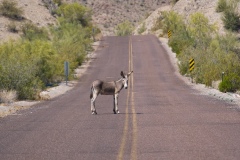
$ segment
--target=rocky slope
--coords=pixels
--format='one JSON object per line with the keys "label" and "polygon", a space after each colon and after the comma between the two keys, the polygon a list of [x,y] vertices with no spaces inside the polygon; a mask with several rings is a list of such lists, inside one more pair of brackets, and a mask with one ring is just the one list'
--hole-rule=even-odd
{"label": "rocky slope", "polygon": [[[9,32],[8,29],[7,25],[11,23],[12,21],[16,26],[19,31],[23,23],[30,21],[31,22],[38,26],[45,26],[54,24],[56,20],[50,13],[48,9],[46,7],[42,0],[18,0],[14,2],[17,2],[18,7],[23,9],[23,14],[24,20],[18,20],[20,21],[14,20],[7,18],[0,15],[0,43],[9,39],[14,39],[18,38],[20,33],[19,32],[17,33]],[[1,4],[3,0],[0,0],[0,2]]]}
{"label": "rocky slope", "polygon": [[[210,0],[212,1],[204,0],[179,0],[174,6],[162,7],[159,8],[155,11],[145,20],[138,26],[134,33],[137,34],[138,34],[138,30],[142,25],[144,22],[146,25],[146,31],[142,33],[145,34],[152,33],[152,31],[151,30],[154,25],[154,24],[159,17],[161,13],[161,11],[167,11],[172,10],[182,15],[186,19],[192,14],[198,12],[202,13],[208,18],[210,23],[216,25],[220,33],[224,33],[225,32],[224,30],[223,23],[221,19],[222,14],[221,13],[217,13],[216,10],[218,0]],[[158,31],[156,32],[160,32],[162,31]],[[161,33],[156,33],[159,34]]]}
{"label": "rocky slope", "polygon": [[[145,19],[147,15],[148,15],[159,7],[169,5],[171,1],[172,0],[117,0],[97,0],[99,1],[93,0],[76,0],[79,2],[84,5],[85,5],[93,10],[93,18],[94,22],[102,31],[103,35],[114,35],[114,28],[120,23],[121,23],[126,20],[130,21],[134,25],[138,24],[139,22],[140,21]],[[75,0],[67,0],[70,1],[77,1]]]}
{"label": "rocky slope", "polygon": [[224,32],[223,23],[221,19],[221,13],[217,13],[216,10],[218,0],[210,0],[212,1],[206,0],[180,0],[174,5],[173,10],[174,11],[186,17],[190,16],[193,13],[198,12],[202,13],[208,18],[210,23],[213,24],[214,24],[218,27],[219,31],[219,32],[223,33]]}

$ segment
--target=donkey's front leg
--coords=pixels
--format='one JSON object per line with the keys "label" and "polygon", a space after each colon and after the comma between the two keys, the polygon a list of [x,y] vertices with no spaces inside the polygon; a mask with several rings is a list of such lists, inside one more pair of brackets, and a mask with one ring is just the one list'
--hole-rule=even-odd
{"label": "donkey's front leg", "polygon": [[114,105],[113,110],[114,114],[119,114],[120,113],[118,109],[118,94],[114,94]]}
{"label": "donkey's front leg", "polygon": [[95,102],[98,95],[98,94],[93,92],[93,95],[91,99],[91,108],[92,114],[97,114],[95,106]]}

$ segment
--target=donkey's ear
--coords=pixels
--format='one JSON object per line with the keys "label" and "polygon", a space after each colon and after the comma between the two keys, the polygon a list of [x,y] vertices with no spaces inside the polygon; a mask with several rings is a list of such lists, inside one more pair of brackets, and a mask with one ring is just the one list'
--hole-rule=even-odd
{"label": "donkey's ear", "polygon": [[120,74],[124,79],[125,77],[125,76],[122,70]]}
{"label": "donkey's ear", "polygon": [[134,72],[132,71],[128,73],[127,76],[129,76]]}

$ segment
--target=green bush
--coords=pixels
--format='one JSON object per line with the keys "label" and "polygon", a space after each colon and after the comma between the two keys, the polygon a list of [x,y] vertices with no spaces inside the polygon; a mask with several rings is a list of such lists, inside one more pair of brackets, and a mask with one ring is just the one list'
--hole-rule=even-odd
{"label": "green bush", "polygon": [[87,27],[92,25],[91,22],[92,11],[88,8],[84,6],[77,3],[73,3],[71,4],[63,4],[58,8],[56,12],[60,16],[59,19],[60,23],[76,23],[80,24],[84,27]]}
{"label": "green bush", "polygon": [[81,65],[86,55],[86,50],[90,50],[91,48],[91,44],[92,40],[90,40],[90,36],[88,35],[91,35],[89,29],[84,28],[80,25],[79,24],[75,24],[65,23],[67,24],[63,24],[57,28],[54,28],[52,32],[53,32],[54,37],[53,42],[53,44],[57,51],[60,56],[61,54],[62,60],[62,64],[65,60],[70,62],[70,67],[73,71],[78,65]]}
{"label": "green bush", "polygon": [[239,75],[233,73],[233,74],[228,75],[224,76],[223,80],[219,85],[219,90],[222,92],[234,92],[240,88],[240,79]]}
{"label": "green bush", "polygon": [[221,87],[222,87],[224,91],[235,91],[240,88],[240,65],[239,61],[240,53],[239,48],[240,45],[237,37],[233,34],[228,33],[224,35],[218,35],[215,31],[215,26],[210,24],[206,17],[199,13],[192,14],[187,20],[183,21],[181,17],[177,14],[173,12],[164,12],[162,18],[163,16],[162,24],[164,32],[171,31],[172,35],[169,39],[169,44],[174,52],[177,53],[177,57],[179,61],[179,65],[180,73],[184,75],[190,75],[189,66],[189,59],[194,58],[195,62],[194,69],[191,73],[191,75],[197,83],[202,83],[211,86],[213,81],[221,80],[221,72],[229,73],[227,78],[225,83],[224,81]]}
{"label": "green bush", "polygon": [[119,36],[124,36],[131,35],[133,30],[133,26],[129,21],[125,21],[117,25],[116,30],[116,35]]}
{"label": "green bush", "polygon": [[222,20],[224,24],[224,27],[228,30],[237,32],[240,27],[240,17],[237,6],[238,6],[239,0],[231,0],[229,1],[219,0],[218,5],[219,10],[224,12],[223,13]]}
{"label": "green bush", "polygon": [[185,24],[184,23],[182,16],[181,16],[175,12],[173,11],[168,11],[170,12],[165,11],[163,12],[162,13],[162,21],[163,27],[162,25],[163,32],[167,34],[169,30],[173,33],[177,33],[177,31],[183,27],[184,27]]}
{"label": "green bush", "polygon": [[226,10],[227,8],[227,4],[226,0],[218,0],[217,9],[216,7],[216,12],[222,12]]}
{"label": "green bush", "polygon": [[10,22],[7,26],[8,31],[13,33],[17,33],[18,31],[16,24],[14,22]]}
{"label": "green bush", "polygon": [[229,79],[228,78],[224,78],[226,79],[220,83],[219,86],[219,90],[222,92],[232,92],[233,91],[233,87]]}
{"label": "green bush", "polygon": [[49,39],[49,36],[47,30],[44,28],[37,27],[37,26],[32,23],[28,23],[30,22],[26,23],[22,26],[22,28],[21,29],[23,33],[22,36],[23,38],[31,41],[34,40],[38,39],[47,40]]}
{"label": "green bush", "polygon": [[238,30],[240,27],[240,17],[238,13],[232,10],[228,9],[229,10],[225,10],[224,13],[222,20],[223,20],[224,26],[227,29],[233,31],[238,31]]}
{"label": "green bush", "polygon": [[214,25],[209,24],[209,21],[207,17],[205,17],[202,13],[198,13],[198,12],[191,15],[188,23],[187,28],[189,35],[192,39],[193,40],[193,44],[191,44],[195,47],[198,47],[204,50],[208,47],[210,42],[212,38],[212,37],[216,35],[216,29]]}
{"label": "green bush", "polygon": [[172,5],[173,4],[176,4],[179,0],[171,0]]}
{"label": "green bush", "polygon": [[[0,45],[0,90],[11,91],[16,91],[19,99],[33,99],[38,98],[38,93],[47,86],[56,84],[64,79],[64,66],[63,68],[64,61],[68,61],[70,64],[70,74],[72,74],[74,69],[83,62],[88,51],[92,49],[91,45],[92,29],[91,23],[86,21],[89,26],[85,26],[77,21],[69,21],[63,17],[60,17],[61,22],[56,26],[47,29],[38,27],[30,23],[24,24],[22,28],[23,33],[22,38],[18,41],[10,41]],[[74,15],[67,14],[70,17],[74,17]]]}
{"label": "green bush", "polygon": [[59,6],[63,4],[62,0],[53,0],[53,2]]}
{"label": "green bush", "polygon": [[17,3],[15,1],[11,0],[3,0],[0,5],[0,14],[9,18],[18,20],[23,18],[22,13],[23,15],[23,10],[21,8],[17,7]]}
{"label": "green bush", "polygon": [[37,72],[37,65],[33,61],[29,60],[29,56],[27,54],[23,53],[23,49],[17,48],[22,46],[20,45],[22,44],[15,44],[14,42],[10,42],[2,45],[1,44],[0,51],[0,82],[1,80],[0,89],[3,90],[9,90],[7,91],[13,90],[17,91],[18,97],[21,99],[33,99],[35,96],[35,89],[42,89],[43,86],[40,82],[39,78],[35,76]]}
{"label": "green bush", "polygon": [[146,32],[146,24],[144,22],[138,30],[138,34],[142,34],[145,30]]}

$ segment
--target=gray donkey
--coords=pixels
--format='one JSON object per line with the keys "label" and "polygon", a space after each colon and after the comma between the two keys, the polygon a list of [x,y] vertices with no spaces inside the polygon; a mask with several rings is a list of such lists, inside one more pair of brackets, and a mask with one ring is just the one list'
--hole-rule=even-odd
{"label": "gray donkey", "polygon": [[120,113],[118,109],[118,96],[123,87],[126,89],[128,88],[128,78],[133,71],[129,72],[128,74],[124,74],[122,70],[120,74],[123,77],[116,81],[113,81],[107,82],[99,80],[95,80],[92,84],[90,96],[91,102],[91,110],[92,114],[97,114],[95,106],[95,102],[97,97],[99,94],[104,95],[113,95],[114,104],[113,109],[114,114],[118,114]]}

